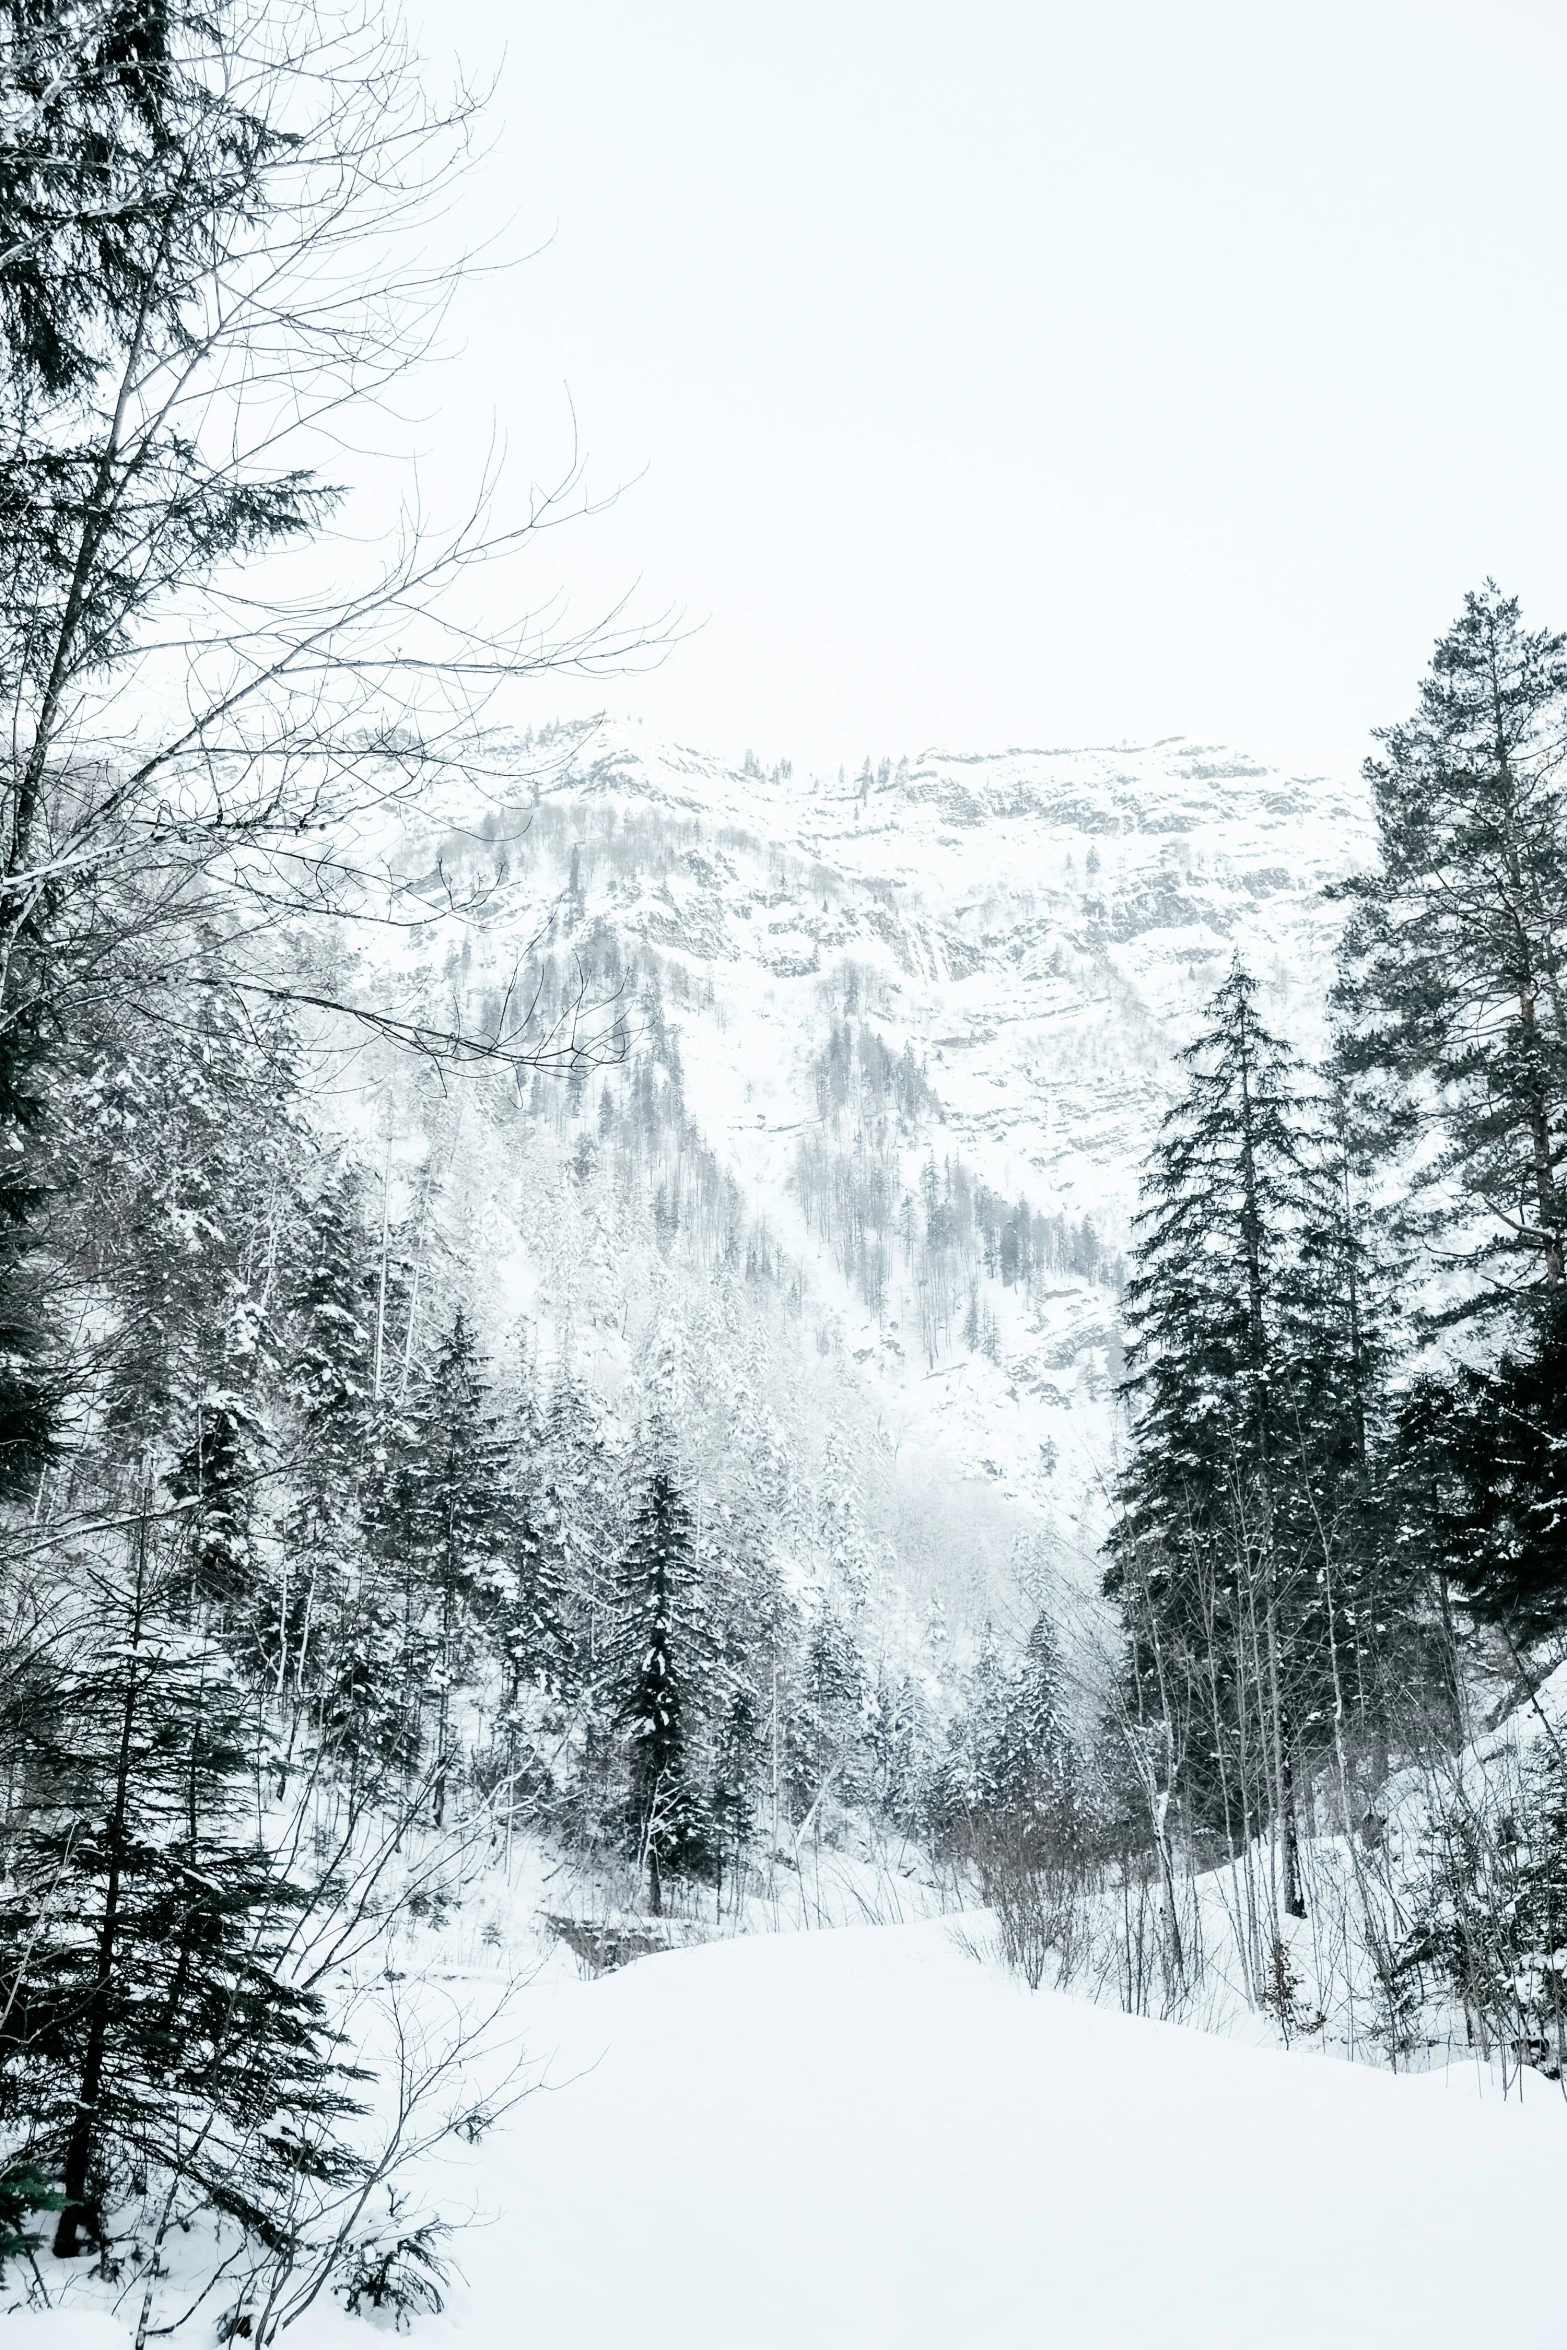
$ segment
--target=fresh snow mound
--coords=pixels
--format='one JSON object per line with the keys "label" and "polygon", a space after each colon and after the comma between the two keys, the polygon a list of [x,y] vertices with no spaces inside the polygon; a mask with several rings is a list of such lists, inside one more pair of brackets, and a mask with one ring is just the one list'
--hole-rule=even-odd
{"label": "fresh snow mound", "polygon": [[[1279,2055],[1018,1987],[973,1957],[960,1929],[934,1924],[757,1938],[647,1960],[603,1981],[537,1992],[529,2033],[552,2082],[467,2160],[477,2226],[455,2239],[463,2274],[442,2317],[415,2325],[416,2346],[461,2339],[467,2350],[567,2341],[577,2350],[972,2350],[1045,2341],[1066,2350],[1311,2350],[1554,2348],[1564,2340],[1559,2279],[1548,2254],[1567,2192],[1567,2118],[1553,2089],[1524,2107],[1476,2097],[1473,2073],[1409,2080],[1301,2054]],[[345,2319],[300,2326],[299,2346],[365,2338]]]}

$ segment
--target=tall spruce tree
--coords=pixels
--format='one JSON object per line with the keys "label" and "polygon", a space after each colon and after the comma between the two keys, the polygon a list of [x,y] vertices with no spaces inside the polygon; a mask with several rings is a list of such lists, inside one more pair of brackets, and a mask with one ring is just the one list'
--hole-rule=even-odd
{"label": "tall spruce tree", "polygon": [[1106,1586],[1127,1613],[1133,1715],[1160,1734],[1200,1830],[1221,1830],[1232,1852],[1268,1823],[1279,1837],[1285,1911],[1302,1912],[1295,1783],[1302,1735],[1327,1702],[1335,1626],[1320,1551],[1324,1478],[1332,1478],[1357,1406],[1354,1352],[1340,1286],[1345,1263],[1321,1124],[1294,1056],[1260,1021],[1255,981],[1238,961],[1210,1004],[1204,1030],[1184,1054],[1188,1092],[1168,1115],[1146,1177],[1126,1306],[1129,1331],[1125,1393],[1134,1420]]}
{"label": "tall spruce tree", "polygon": [[1366,762],[1377,816],[1379,867],[1347,885],[1350,909],[1336,998],[1341,1016],[1340,1054],[1347,1071],[1387,1080],[1386,1105],[1394,1132],[1436,1135],[1441,1150],[1416,1156],[1406,1169],[1449,1261],[1473,1273],[1456,1312],[1489,1317],[1510,1300],[1538,1309],[1563,1287],[1567,1204],[1561,1185],[1567,1114],[1567,637],[1523,629],[1517,603],[1487,584],[1436,648],[1414,718],[1378,734],[1383,754]]}
{"label": "tall spruce tree", "polygon": [[362,1487],[368,1466],[372,1420],[373,1326],[372,1244],[361,1172],[349,1164],[336,1167],[304,1207],[285,1287],[290,1339],[284,1384],[291,1413],[291,1504],[285,1529],[286,1565],[279,1600],[277,1687],[321,1699],[355,1639],[363,1557]]}
{"label": "tall spruce tree", "polygon": [[792,1741],[796,1797],[820,1838],[824,1805],[829,1791],[842,1803],[858,1793],[858,1767],[863,1755],[867,1693],[865,1664],[850,1621],[831,1591],[820,1594],[801,1653]]}
{"label": "tall spruce tree", "polygon": [[1487,583],[1436,647],[1413,718],[1380,734],[1381,754],[1366,764],[1377,814],[1379,865],[1347,886],[1350,908],[1336,993],[1341,1068],[1379,1116],[1431,1272],[1425,1330],[1456,1329],[1458,1362],[1416,1381],[1405,1416],[1407,1536],[1466,1587],[1472,1604],[1527,1634],[1554,1627],[1567,1611],[1567,1486],[1557,1465],[1567,1449],[1567,1192],[1563,1188],[1567,1119],[1567,637],[1523,627],[1518,604]]}
{"label": "tall spruce tree", "polygon": [[637,1856],[647,1872],[650,1909],[661,1915],[665,1877],[698,1869],[705,1861],[706,1827],[689,1749],[688,1722],[712,1650],[698,1580],[692,1515],[669,1467],[659,1465],[649,1476],[618,1571],[617,1620],[608,1647],[606,1677],[615,1713],[628,1738],[627,1818]]}
{"label": "tall spruce tree", "polygon": [[400,1451],[387,1534],[400,1565],[404,1588],[406,1643],[404,1664],[412,1713],[429,1721],[431,1822],[442,1827],[459,1748],[453,1702],[470,1669],[468,1633],[502,1536],[507,1497],[501,1450],[471,1326],[460,1309],[403,1413]]}
{"label": "tall spruce tree", "polygon": [[1327,1643],[1327,1682],[1317,1706],[1330,1709],[1341,1797],[1348,1803],[1352,1776],[1365,1779],[1355,1802],[1368,1802],[1387,1772],[1390,1739],[1400,1724],[1408,1729],[1411,1693],[1427,1691],[1435,1665],[1432,1611],[1423,1604],[1420,1563],[1400,1537],[1390,1391],[1407,1331],[1400,1293],[1405,1268],[1386,1207],[1374,1204],[1375,1145],[1339,1072],[1325,1071],[1321,1121],[1315,1142],[1319,1181],[1312,1214],[1303,1226],[1294,1274],[1294,1347],[1286,1398],[1293,1529],[1319,1589],[1316,1627]]}
{"label": "tall spruce tree", "polygon": [[910,1673],[893,1671],[883,1662],[871,1694],[867,1743],[871,1764],[871,1794],[876,1816],[905,1837],[914,1835],[928,1822],[932,1732],[923,1693]]}
{"label": "tall spruce tree", "polygon": [[734,1679],[718,1720],[714,1753],[711,1795],[712,1855],[717,1899],[721,1906],[726,1861],[732,1872],[735,1902],[740,1899],[746,1856],[755,1836],[763,1754],[763,1723],[757,1695],[743,1675]]}
{"label": "tall spruce tree", "polygon": [[1007,1695],[992,1773],[1010,1806],[1029,1823],[1043,1853],[1054,1859],[1077,1858],[1083,1830],[1080,1780],[1083,1776],[1083,1758],[1075,1752],[1064,1709],[1061,1664],[1052,1620],[1043,1610],[1035,1620]]}

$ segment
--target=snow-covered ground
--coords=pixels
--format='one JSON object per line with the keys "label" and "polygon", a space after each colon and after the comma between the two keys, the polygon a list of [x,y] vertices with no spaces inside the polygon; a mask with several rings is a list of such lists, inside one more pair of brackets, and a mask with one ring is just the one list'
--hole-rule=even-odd
{"label": "snow-covered ground", "polygon": [[[638,2350],[953,2350],[1034,2341],[1101,2350],[1310,2350],[1554,2348],[1567,2336],[1553,2247],[1567,2186],[1567,2109],[1558,2090],[1532,2081],[1524,2103],[1503,2103],[1473,2069],[1403,2079],[1297,2052],[1287,2056],[1021,1989],[973,1955],[962,1926],[934,1923],[758,1937],[650,1959],[594,1983],[558,1982],[533,1994],[528,2032],[551,2082],[452,2172],[444,2199],[474,2215],[456,2246],[463,2272],[443,2316],[415,2324],[418,2350],[457,2340],[477,2350],[541,2343]],[[364,2335],[333,2314],[297,2328],[298,2350],[341,2350]]]}
{"label": "snow-covered ground", "polygon": [[[1523,2106],[1486,2096],[1474,2071],[1398,2078],[1297,2052],[1286,2056],[1020,1989],[966,1950],[961,1927],[933,1924],[759,1937],[646,1960],[594,1983],[559,1982],[532,1995],[529,2033],[552,2082],[451,2172],[445,2200],[477,2221],[456,2240],[463,2272],[442,2317],[417,2321],[413,2343],[655,2350],[950,2350],[1045,2340],[1068,2350],[1230,2350],[1555,2348],[1565,2337],[1554,2245],[1567,2186],[1567,2113],[1558,2090],[1533,2082]],[[296,2328],[299,2350],[364,2342],[359,2325],[333,2313]]]}
{"label": "snow-covered ground", "polygon": [[[530,2086],[474,2147],[453,2139],[397,2176],[396,2229],[438,2212],[452,2227],[446,2309],[412,2320],[409,2350],[522,2350],[535,2344],[674,2350],[969,2350],[1038,2339],[1072,2350],[1358,2350],[1558,2350],[1567,2339],[1555,2246],[1567,2177],[1567,2093],[1538,2071],[1451,2059],[1465,2039],[1457,2011],[1413,2018],[1413,2040],[1392,2074],[1354,1913],[1353,1847],[1324,1834],[1304,1846],[1310,1918],[1288,1933],[1301,2017],[1286,2053],[1276,2019],[1246,1996],[1236,1931],[1242,1896],[1231,1872],[1182,1883],[1182,1934],[1194,1971],[1183,2024],[1125,2015],[1090,1934],[1071,1991],[1028,1991],[1001,1967],[989,1914],[936,1915],[944,1890],[897,1853],[832,1853],[753,1891],[742,1928],[584,1981],[548,1918],[617,1919],[610,1888],[530,1839],[471,1882],[446,1918],[407,1925],[386,1968],[409,2017],[471,2019],[511,1991],[476,2068]],[[117,2283],[39,2256],[52,2314],[0,2317],[7,2350],[126,2350],[142,2291],[134,2263]],[[1567,1668],[1445,1769],[1478,1813],[1507,1794],[1567,1710]],[[1407,1912],[1417,1899],[1431,1782],[1409,1771],[1391,1784],[1383,1859]],[[326,2296],[284,2337],[297,2350],[365,2350],[370,2325]],[[721,1932],[697,1899],[673,1923],[676,1940]],[[207,2252],[195,2239],[169,2256],[200,2283]],[[208,2342],[214,2296],[176,2338]],[[384,2196],[367,2218],[393,2225]]]}
{"label": "snow-covered ground", "polygon": [[[476,2148],[449,2159],[438,2186],[449,2213],[469,2218],[453,2245],[462,2270],[442,2315],[414,2320],[409,2350],[567,2345],[583,2350],[966,2350],[1039,2341],[1070,2350],[1400,2350],[1557,2350],[1565,2337],[1555,2245],[1567,2182],[1567,2109],[1558,2090],[1533,2080],[1523,2103],[1502,2101],[1474,2068],[1402,2078],[1297,2052],[1286,2056],[1018,1987],[974,1954],[974,1920],[755,1937],[649,1959],[595,1982],[556,1975],[528,1995],[527,2032],[548,2081]],[[103,2318],[6,2319],[8,2350],[125,2350]],[[364,2350],[366,2323],[324,2308],[292,2330],[296,2350]]]}

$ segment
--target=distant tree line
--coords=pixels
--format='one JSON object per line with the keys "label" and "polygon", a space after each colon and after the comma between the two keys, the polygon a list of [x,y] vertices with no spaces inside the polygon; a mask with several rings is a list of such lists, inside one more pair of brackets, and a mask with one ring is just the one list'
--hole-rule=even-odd
{"label": "distant tree line", "polygon": [[[1041,1213],[1024,1197],[1009,1201],[971,1173],[958,1154],[945,1153],[939,1167],[927,1141],[928,1121],[939,1105],[910,1043],[896,1056],[869,1022],[846,1007],[811,1064],[819,1122],[797,1147],[793,1184],[810,1228],[829,1246],[840,1269],[880,1322],[900,1300],[931,1367],[959,1345],[997,1359],[1001,1342],[998,1321],[980,1283],[1016,1290],[1036,1314],[1052,1286],[1075,1278],[1118,1288],[1124,1273],[1119,1253],[1104,1245],[1088,1215],[1075,1222],[1060,1211]],[[905,1176],[905,1158],[924,1142],[927,1154],[913,1182]]]}

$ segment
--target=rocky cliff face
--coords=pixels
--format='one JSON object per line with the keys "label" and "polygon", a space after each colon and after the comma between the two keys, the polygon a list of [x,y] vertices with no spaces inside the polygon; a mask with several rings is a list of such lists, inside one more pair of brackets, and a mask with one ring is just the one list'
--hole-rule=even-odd
{"label": "rocky cliff face", "polygon": [[[627,732],[587,731],[546,791],[563,809],[580,799],[588,834],[595,804],[658,821],[683,848],[654,890],[639,873],[610,881],[599,911],[687,960],[755,1033],[745,1054],[785,1091],[771,1108],[810,1111],[798,1084],[799,1041],[836,966],[850,960],[872,975],[890,1038],[915,1044],[942,1099],[945,1129],[1005,1178],[1009,1170],[1122,1228],[1135,1193],[1136,1167],[1170,1089],[1170,1056],[1237,950],[1257,966],[1277,1019],[1313,1045],[1338,918],[1321,891],[1368,852],[1367,808],[1359,789],[1282,774],[1220,747],[1173,739],[1147,747],[923,757],[859,784],[731,773],[693,754],[640,749]],[[725,1092],[713,1110],[741,1114]]]}

